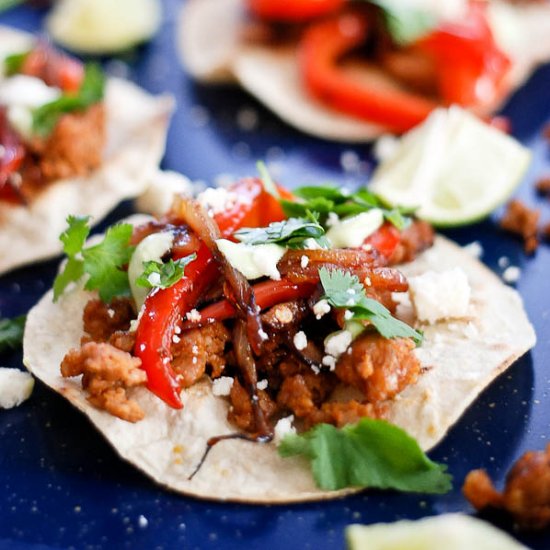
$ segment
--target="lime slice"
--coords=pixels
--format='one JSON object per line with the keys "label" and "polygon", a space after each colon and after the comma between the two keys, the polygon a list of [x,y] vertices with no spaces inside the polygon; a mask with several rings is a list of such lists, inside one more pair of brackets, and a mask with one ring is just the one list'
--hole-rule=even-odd
{"label": "lime slice", "polygon": [[513,138],[484,123],[468,112],[458,107],[435,110],[424,123],[404,136],[392,156],[381,163],[373,175],[370,189],[388,204],[417,208],[416,215],[438,226],[456,226],[471,223],[487,216],[510,196],[522,179],[531,161],[531,152]]}
{"label": "lime slice", "polygon": [[386,524],[374,524],[369,526],[357,525],[351,525],[346,530],[346,536],[349,550],[473,550],[527,550],[527,548],[505,533],[485,522],[467,515],[455,514],[447,514],[414,521],[402,521]]}
{"label": "lime slice", "polygon": [[73,51],[92,54],[106,54],[126,50],[151,38],[159,28],[162,16],[161,6],[159,0],[58,0],[47,19],[47,29],[55,41]]}

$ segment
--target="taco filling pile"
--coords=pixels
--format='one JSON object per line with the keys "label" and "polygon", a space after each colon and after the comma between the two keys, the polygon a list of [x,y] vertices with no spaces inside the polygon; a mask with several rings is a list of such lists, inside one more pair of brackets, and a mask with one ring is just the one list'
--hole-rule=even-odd
{"label": "taco filling pile", "polygon": [[227,188],[208,189],[195,199],[177,198],[169,212],[161,218],[112,226],[100,242],[87,244],[88,219],[73,216],[61,238],[68,258],[50,291],[29,314],[25,336],[25,363],[32,372],[87,413],[120,454],[161,483],[184,493],[213,498],[263,502],[294,501],[334,497],[341,489],[371,486],[440,493],[450,487],[445,471],[420,452],[435,445],[487,383],[534,344],[535,337],[517,294],[456,245],[434,235],[432,228],[401,209],[386,210],[369,191],[348,192],[332,187],[303,187],[291,192],[273,184],[266,172],[261,179],[244,179]]}
{"label": "taco filling pile", "polygon": [[25,33],[0,26],[0,142],[2,146],[0,161],[0,272],[62,252],[58,238],[68,214],[91,215],[95,223],[124,198],[135,196],[143,192],[162,155],[171,105],[169,98],[153,98],[130,83],[105,76],[98,64],[84,64],[56,50],[49,43],[37,41]]}

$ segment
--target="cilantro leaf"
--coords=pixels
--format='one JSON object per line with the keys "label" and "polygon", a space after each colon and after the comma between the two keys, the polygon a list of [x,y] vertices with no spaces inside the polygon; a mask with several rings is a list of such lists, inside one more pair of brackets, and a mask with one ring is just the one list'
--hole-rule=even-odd
{"label": "cilantro leaf", "polygon": [[234,236],[240,241],[248,245],[256,245],[274,243],[286,246],[290,248],[304,248],[304,242],[309,239],[313,239],[326,248],[326,243],[324,238],[325,232],[324,228],[318,223],[317,219],[309,210],[304,218],[290,218],[286,220],[278,222],[273,222],[266,227],[256,228],[244,228],[235,232]]}
{"label": "cilantro leaf", "polygon": [[130,224],[117,224],[108,229],[101,243],[84,249],[85,241],[89,234],[88,217],[69,216],[67,220],[69,227],[61,234],[60,239],[63,243],[63,248],[68,258],[62,271],[57,276],[53,283],[54,301],[58,299],[70,283],[78,281],[85,273],[89,276],[84,287],[88,290],[98,290],[101,299],[105,302],[109,302],[116,296],[129,294],[129,284],[127,274],[122,268],[128,263],[135,247],[129,244],[133,229]]}
{"label": "cilantro leaf", "polygon": [[404,229],[411,220],[406,216],[414,210],[399,207],[391,210],[386,209],[383,203],[377,196],[366,189],[361,189],[353,193],[349,193],[337,187],[325,185],[326,186],[306,186],[295,189],[293,193],[302,200],[298,201],[280,200],[283,210],[288,216],[301,217],[305,216],[308,211],[318,213],[320,225],[325,225],[330,213],[335,213],[341,218],[357,215],[375,208],[381,209],[386,220],[393,224],[400,230]]}
{"label": "cilantro leaf", "polygon": [[133,229],[132,224],[117,224],[108,229],[102,242],[82,251],[82,255],[84,263],[84,271],[90,276],[85,285],[86,290],[98,289],[101,300],[109,302],[116,296],[129,294],[129,285],[127,273],[120,268],[128,263],[135,247],[129,245]]}
{"label": "cilantro leaf", "polygon": [[311,461],[312,473],[316,483],[321,489],[336,490],[348,487],[368,487],[384,489],[396,489],[401,491],[440,494],[446,493],[452,488],[451,477],[446,471],[446,466],[432,461],[423,453],[415,439],[400,428],[385,421],[365,418],[356,423],[339,429],[327,424],[320,424],[302,435],[286,435],[277,450],[282,457],[303,456]]}
{"label": "cilantro leaf", "polygon": [[358,277],[342,270],[336,269],[329,270],[323,267],[319,270],[320,280],[325,293],[324,297],[334,308],[344,308],[350,310],[353,314],[352,320],[368,320],[384,338],[394,338],[398,337],[411,338],[418,344],[422,342],[422,334],[403,322],[392,316],[389,310],[379,302],[366,296],[365,290]]}
{"label": "cilantro leaf", "polygon": [[30,51],[25,52],[19,53],[9,55],[4,58],[4,71],[7,76],[12,76],[20,72],[25,61]]}
{"label": "cilantro leaf", "polygon": [[26,315],[22,315],[17,317],[9,319],[0,319],[0,352],[4,352],[8,349],[17,349],[21,345],[23,337],[25,323],[26,321]]}
{"label": "cilantro leaf", "polygon": [[406,45],[414,42],[436,27],[438,23],[437,17],[435,15],[423,10],[405,5],[401,0],[369,0],[369,2],[378,5],[382,10],[387,28],[395,42],[400,45]]}
{"label": "cilantro leaf", "polygon": [[105,77],[99,65],[91,63],[86,65],[83,81],[77,94],[64,94],[59,98],[38,108],[33,111],[33,131],[40,136],[46,136],[52,131],[60,117],[65,113],[84,110],[93,104],[100,102],[103,98],[105,85]]}
{"label": "cilantro leaf", "polygon": [[[152,261],[144,262],[144,272],[136,280],[137,285],[148,288],[168,288],[180,280],[184,275],[184,269],[190,262],[196,259],[196,253],[192,254],[174,261],[171,259],[166,263]],[[153,274],[158,274],[157,281],[149,275]]]}

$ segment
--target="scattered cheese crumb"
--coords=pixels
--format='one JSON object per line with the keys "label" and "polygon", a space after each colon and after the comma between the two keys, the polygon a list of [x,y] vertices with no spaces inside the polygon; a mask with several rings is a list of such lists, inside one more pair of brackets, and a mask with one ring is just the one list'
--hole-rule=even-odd
{"label": "scattered cheese crumb", "polygon": [[180,342],[181,340],[181,338],[176,334],[174,334],[172,338],[172,342],[176,344]]}
{"label": "scattered cheese crumb", "polygon": [[262,329],[261,328],[258,332],[259,335],[261,339],[265,341],[266,340],[268,339],[268,334]]}
{"label": "scattered cheese crumb", "polygon": [[0,368],[0,408],[8,409],[19,405],[31,396],[34,385],[34,378],[28,372],[24,372],[18,369],[12,368]]}
{"label": "scattered cheese crumb", "polygon": [[299,331],[294,335],[293,342],[296,349],[300,351],[306,348],[308,343],[306,334],[302,331]]}
{"label": "scattered cheese crumb", "polygon": [[108,315],[111,319],[114,318],[115,314],[115,312],[112,308],[108,308],[107,313]]}
{"label": "scattered cheese crumb", "polygon": [[301,265],[302,269],[305,269],[309,263],[309,259],[308,256],[304,255],[302,255],[301,258]]}
{"label": "scattered cheese crumb", "polygon": [[327,355],[323,357],[322,362],[323,365],[328,366],[332,372],[335,368],[336,364],[336,360],[333,356],[329,355]]}
{"label": "scattered cheese crumb", "polygon": [[467,276],[463,270],[459,267],[441,272],[428,271],[418,276],[409,278],[410,293],[417,317],[421,321],[425,321],[431,324],[444,319],[465,317],[468,312],[471,291]]}
{"label": "scattered cheese crumb", "polygon": [[230,394],[234,381],[235,380],[231,377],[222,376],[212,381],[212,393],[216,396],[227,396]]}
{"label": "scattered cheese crumb", "polygon": [[317,319],[321,319],[324,315],[330,312],[331,308],[327,300],[323,299],[314,304],[313,311]]}
{"label": "scattered cheese crumb", "polygon": [[484,251],[482,246],[480,242],[478,241],[474,241],[462,247],[464,248],[462,249],[472,257],[474,258],[478,258],[478,259],[482,257]]}
{"label": "scattered cheese crumb", "polygon": [[268,380],[266,379],[262,379],[264,380],[258,381],[257,385],[257,389],[259,390],[263,390],[267,389],[268,385]]}
{"label": "scattered cheese crumb", "polygon": [[521,275],[521,269],[517,266],[508,266],[504,271],[502,275],[503,280],[507,283],[514,283],[518,281]]}
{"label": "scattered cheese crumb", "polygon": [[501,256],[498,260],[498,264],[501,269],[503,269],[509,266],[510,265],[510,261],[508,257],[504,256]]}
{"label": "scattered cheese crumb", "polygon": [[296,430],[293,425],[294,417],[295,416],[291,415],[290,416],[282,418],[277,422],[274,428],[274,444],[279,445],[286,435],[295,434]]}
{"label": "scattered cheese crumb", "polygon": [[237,197],[236,193],[228,191],[225,187],[210,188],[210,186],[197,196],[198,202],[212,215],[218,214],[234,206],[237,202]]}
{"label": "scattered cheese crumb", "polygon": [[334,357],[337,358],[347,350],[352,341],[352,335],[350,331],[346,330],[342,330],[331,334],[326,338],[324,343],[325,349],[325,353]]}
{"label": "scattered cheese crumb", "polygon": [[198,311],[197,309],[193,309],[188,312],[187,311],[186,318],[190,321],[195,322],[199,322],[201,319],[201,315]]}

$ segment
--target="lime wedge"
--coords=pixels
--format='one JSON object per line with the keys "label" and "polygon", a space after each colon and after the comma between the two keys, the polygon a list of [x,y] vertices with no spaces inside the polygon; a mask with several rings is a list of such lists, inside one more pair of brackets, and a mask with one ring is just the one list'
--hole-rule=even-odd
{"label": "lime wedge", "polygon": [[485,522],[467,515],[455,514],[448,514],[415,521],[402,521],[386,524],[374,524],[369,526],[357,525],[351,525],[346,530],[346,536],[349,550],[496,550],[527,550],[527,548],[505,533]]}
{"label": "lime wedge", "polygon": [[161,24],[162,14],[160,0],[60,0],[55,4],[47,18],[47,29],[55,41],[70,50],[81,53],[96,54],[109,54],[129,49],[140,43],[150,39],[156,32]]}
{"label": "lime wedge", "polygon": [[468,224],[486,217],[496,208],[504,203],[521,181],[531,162],[531,152],[513,138],[486,124],[468,112],[454,105],[449,109],[438,109],[421,125],[402,137],[394,153],[381,163],[373,175],[370,188],[384,201],[391,205],[417,208],[416,215],[438,226],[455,226]]}

